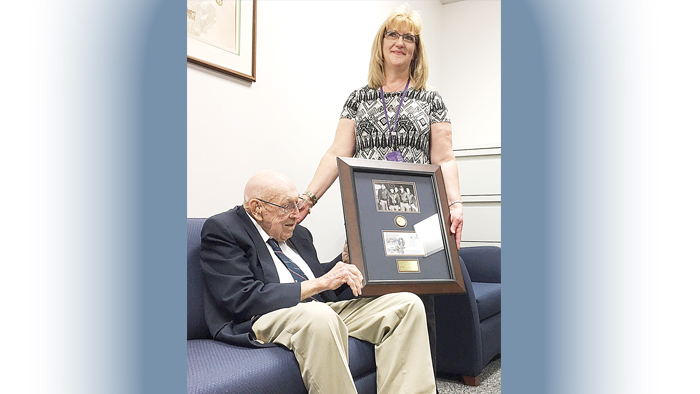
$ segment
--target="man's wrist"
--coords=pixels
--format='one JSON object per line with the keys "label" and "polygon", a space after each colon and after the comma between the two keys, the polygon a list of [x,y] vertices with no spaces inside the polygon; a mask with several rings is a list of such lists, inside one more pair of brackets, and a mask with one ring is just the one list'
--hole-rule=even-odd
{"label": "man's wrist", "polygon": [[304,300],[312,296],[320,293],[324,290],[320,278],[315,278],[300,282],[301,288],[301,300]]}

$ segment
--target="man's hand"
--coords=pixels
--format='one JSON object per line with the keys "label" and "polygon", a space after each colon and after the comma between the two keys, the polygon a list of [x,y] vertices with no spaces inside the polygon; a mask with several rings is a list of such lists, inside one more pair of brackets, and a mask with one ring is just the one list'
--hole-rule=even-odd
{"label": "man's hand", "polygon": [[354,295],[357,296],[361,295],[363,284],[363,276],[357,267],[351,264],[347,264],[339,261],[328,273],[318,279],[322,282],[326,290],[334,290],[336,289],[345,283],[349,285],[352,290]]}
{"label": "man's hand", "polygon": [[335,290],[346,282],[352,290],[355,296],[361,295],[363,284],[363,276],[357,267],[351,264],[346,264],[342,262],[338,262],[330,271],[321,277],[301,282],[301,296],[300,300],[304,300],[314,295],[327,290]]}
{"label": "man's hand", "polygon": [[355,296],[361,295],[363,286],[363,275],[356,266],[349,263],[348,245],[346,241],[342,254],[342,261],[337,263],[331,270],[323,276],[315,279],[301,282],[301,301],[311,296],[327,290],[335,290],[346,282],[352,290]]}

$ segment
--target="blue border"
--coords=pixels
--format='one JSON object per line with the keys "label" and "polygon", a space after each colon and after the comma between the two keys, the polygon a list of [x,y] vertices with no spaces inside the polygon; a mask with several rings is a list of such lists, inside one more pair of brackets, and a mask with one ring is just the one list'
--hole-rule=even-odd
{"label": "blue border", "polygon": [[141,172],[138,176],[138,187],[141,191],[141,234],[142,300],[140,317],[142,329],[140,387],[141,393],[184,393],[186,386],[186,140],[186,34],[184,20],[184,3],[160,0],[152,8],[153,15],[142,38],[141,68],[137,80],[141,100],[138,136],[140,147]]}
{"label": "blue border", "polygon": [[550,392],[547,376],[548,335],[547,330],[548,312],[546,307],[549,263],[547,250],[548,214],[548,181],[547,176],[549,148],[548,101],[548,85],[546,49],[532,6],[529,1],[503,1],[502,6],[502,241],[503,286],[502,301],[502,393],[541,394]]}

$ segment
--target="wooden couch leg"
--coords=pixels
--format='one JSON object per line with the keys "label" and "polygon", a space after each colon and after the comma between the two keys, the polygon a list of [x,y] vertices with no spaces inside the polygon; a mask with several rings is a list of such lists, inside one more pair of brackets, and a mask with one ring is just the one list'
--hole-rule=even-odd
{"label": "wooden couch leg", "polygon": [[473,386],[479,386],[479,378],[478,376],[474,377],[468,376],[462,376],[463,380],[466,385]]}

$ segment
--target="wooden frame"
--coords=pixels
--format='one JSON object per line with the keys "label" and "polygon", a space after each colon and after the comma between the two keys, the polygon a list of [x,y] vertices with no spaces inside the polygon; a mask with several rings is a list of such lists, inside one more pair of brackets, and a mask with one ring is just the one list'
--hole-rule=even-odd
{"label": "wooden frame", "polygon": [[[449,210],[442,172],[440,166],[348,158],[337,159],[350,261],[360,269],[364,277],[363,295],[371,296],[403,291],[423,294],[465,293],[465,289],[459,261],[458,248],[454,235],[450,234]],[[399,207],[379,203],[388,195],[378,196],[383,185],[390,189],[393,181],[398,185],[412,184],[420,210],[411,208],[409,190],[405,191],[406,198]],[[389,190],[390,193],[400,194],[399,190]]]}
{"label": "wooden frame", "polygon": [[256,82],[256,34],[257,0],[211,0],[195,1],[187,0],[188,21],[187,30],[187,61],[232,76],[253,82]]}

